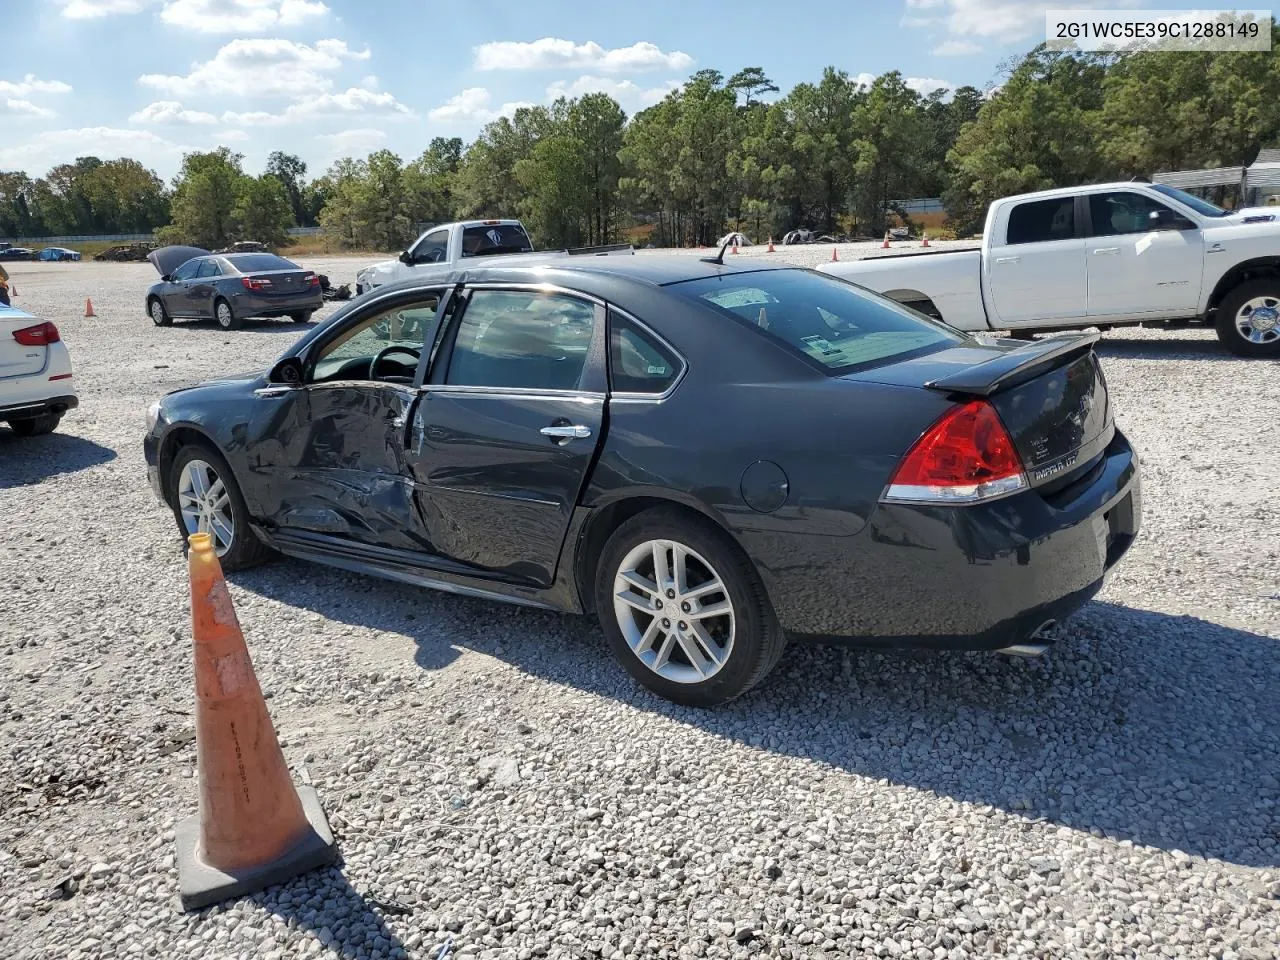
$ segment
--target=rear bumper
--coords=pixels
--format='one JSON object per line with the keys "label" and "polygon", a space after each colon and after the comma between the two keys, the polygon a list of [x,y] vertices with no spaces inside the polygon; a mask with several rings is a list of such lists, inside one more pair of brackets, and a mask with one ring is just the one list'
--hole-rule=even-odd
{"label": "rear bumper", "polygon": [[319,310],[323,305],[323,293],[317,286],[308,290],[285,294],[255,294],[247,291],[242,294],[236,294],[231,297],[231,305],[236,317],[261,317],[282,316],[297,312]]}
{"label": "rear bumper", "polygon": [[78,407],[78,398],[74,395],[62,395],[38,400],[32,400],[0,405],[0,420],[17,419],[27,419],[50,413],[62,414],[71,409]]}
{"label": "rear bumper", "polygon": [[1126,438],[1118,432],[1091,478],[1065,502],[1030,491],[980,506],[942,507],[880,504],[862,531],[815,552],[793,545],[789,556],[769,566],[770,592],[783,627],[793,635],[885,645],[993,649],[1024,641],[1047,621],[1064,619],[1089,600],[1103,585],[1105,574],[1127,551],[1140,531],[1141,487],[1137,460]]}

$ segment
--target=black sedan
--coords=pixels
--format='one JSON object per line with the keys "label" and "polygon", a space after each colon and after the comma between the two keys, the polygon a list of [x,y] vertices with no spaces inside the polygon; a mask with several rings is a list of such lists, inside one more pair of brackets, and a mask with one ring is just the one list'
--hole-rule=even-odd
{"label": "black sedan", "polygon": [[223,330],[239,329],[248,317],[288,317],[298,323],[308,323],[314,311],[324,305],[319,275],[272,253],[239,253],[216,255],[195,247],[171,246],[152,251],[147,257],[161,275],[160,281],[149,289],[146,296],[146,310],[156,326],[170,326],[175,318],[213,319]]}
{"label": "black sedan", "polygon": [[1026,344],[977,340],[847,282],[803,269],[656,256],[560,261],[534,266],[473,265],[451,279],[403,281],[354,301],[306,335],[267,372],[177,391],[152,405],[144,449],[153,488],[175,515],[179,532],[211,531],[226,569],[252,566],[275,552],[443,590],[571,612],[596,612],[613,652],[639,681],[678,703],[713,706],[741,694],[770,672],[789,638],[840,638],[869,643],[1043,652],[1043,628],[1085,604],[1135,537],[1140,517],[1139,463],[1116,423],[1091,335],[1069,335]]}

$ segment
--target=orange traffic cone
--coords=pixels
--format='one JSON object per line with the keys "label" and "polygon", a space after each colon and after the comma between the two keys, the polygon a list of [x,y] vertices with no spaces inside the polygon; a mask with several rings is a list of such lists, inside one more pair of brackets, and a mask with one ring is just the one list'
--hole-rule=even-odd
{"label": "orange traffic cone", "polygon": [[930,246],[927,231],[923,232],[922,248],[927,248]]}
{"label": "orange traffic cone", "polygon": [[883,240],[882,245],[882,249],[886,249],[890,248],[890,236],[888,231],[886,230]]}
{"label": "orange traffic cone", "polygon": [[191,910],[257,891],[336,861],[337,848],[315,791],[294,787],[253,668],[209,533],[190,535],[189,565],[196,688],[196,743],[200,786],[199,813],[181,822],[176,831],[178,876],[182,908]]}
{"label": "orange traffic cone", "polygon": [[735,242],[732,246],[730,253],[735,255],[739,253],[738,246]]}
{"label": "orange traffic cone", "polygon": [[833,246],[831,258],[831,262],[838,262],[837,248]]}
{"label": "orange traffic cone", "polygon": [[767,251],[765,252],[771,253],[775,252],[774,242],[770,236],[768,243]]}
{"label": "orange traffic cone", "polygon": [[84,316],[87,318],[93,318],[97,316],[95,312],[90,298],[86,298],[86,303]]}

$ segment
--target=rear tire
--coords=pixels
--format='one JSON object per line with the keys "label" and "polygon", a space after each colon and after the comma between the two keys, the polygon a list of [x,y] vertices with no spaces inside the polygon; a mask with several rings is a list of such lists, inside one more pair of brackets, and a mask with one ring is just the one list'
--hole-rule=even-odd
{"label": "rear tire", "polygon": [[10,427],[19,436],[28,437],[51,434],[58,426],[61,420],[61,414],[50,413],[31,418],[8,421]]}
{"label": "rear tire", "polygon": [[[773,669],[785,649],[785,639],[755,568],[738,547],[709,521],[669,507],[645,511],[621,524],[605,544],[595,573],[594,596],[600,623],[613,654],[637,682],[668,700],[687,706],[708,707],[724,704],[749,691]],[[660,556],[670,576],[655,575]]]}
{"label": "rear tire", "polygon": [[159,327],[171,326],[173,321],[162,300],[158,297],[152,297],[148,304],[148,312],[154,324]]}
{"label": "rear tire", "polygon": [[305,324],[310,322],[314,311],[307,311],[295,312],[290,314],[290,317],[293,322],[297,324]]}
{"label": "rear tire", "polygon": [[1267,358],[1280,357],[1280,277],[1266,277],[1242,284],[1231,290],[1217,307],[1215,322],[1218,338],[1228,350],[1239,356],[1253,358]]}
{"label": "rear tire", "polygon": [[220,298],[214,302],[214,318],[219,327],[225,330],[239,330],[244,322],[241,318],[236,317],[228,301]]}
{"label": "rear tire", "polygon": [[190,534],[197,532],[212,532],[215,538],[215,551],[224,570],[230,571],[245,569],[259,565],[274,554],[250,528],[248,510],[233,473],[226,461],[213,447],[202,443],[192,443],[179,449],[164,479],[164,490],[185,545]]}

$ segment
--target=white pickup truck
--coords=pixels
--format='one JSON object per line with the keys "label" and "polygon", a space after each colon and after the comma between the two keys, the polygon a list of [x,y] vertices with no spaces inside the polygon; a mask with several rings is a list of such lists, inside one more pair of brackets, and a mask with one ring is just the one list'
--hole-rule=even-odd
{"label": "white pickup truck", "polygon": [[1122,182],[1039,192],[998,199],[989,206],[980,249],[881,256],[821,265],[818,269],[877,291],[965,331],[1006,330],[1024,338],[1034,331],[1141,324],[1175,329],[1201,323],[1214,326],[1222,343],[1235,354],[1251,357],[1280,357],[1280,209],[1272,207],[1227,211],[1167,185],[1140,182]]}
{"label": "white pickup truck", "polygon": [[629,244],[536,252],[522,221],[511,219],[489,219],[450,223],[430,228],[396,259],[374,264],[359,271],[356,277],[356,294],[360,295],[374,288],[406,279],[449,275],[471,258],[518,255],[522,260],[539,260],[571,255],[587,254],[602,255],[635,252]]}

